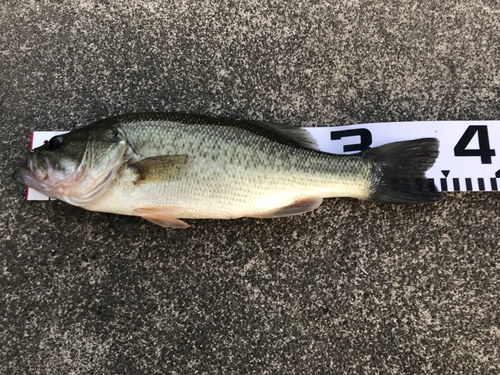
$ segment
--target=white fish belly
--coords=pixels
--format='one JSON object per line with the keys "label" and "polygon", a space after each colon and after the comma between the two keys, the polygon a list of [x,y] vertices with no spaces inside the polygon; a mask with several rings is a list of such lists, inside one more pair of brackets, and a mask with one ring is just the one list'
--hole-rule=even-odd
{"label": "white fish belly", "polygon": [[370,184],[369,167],[364,168],[364,177],[360,175],[348,176],[328,175],[312,172],[306,173],[292,169],[274,169],[264,168],[253,171],[229,170],[225,168],[218,169],[207,167],[198,168],[182,180],[167,182],[155,182],[136,185],[129,179],[119,177],[100,201],[87,209],[129,215],[134,215],[134,210],[138,208],[161,207],[179,207],[171,216],[179,218],[218,218],[222,219],[264,215],[302,200],[317,198],[342,197],[367,198]]}

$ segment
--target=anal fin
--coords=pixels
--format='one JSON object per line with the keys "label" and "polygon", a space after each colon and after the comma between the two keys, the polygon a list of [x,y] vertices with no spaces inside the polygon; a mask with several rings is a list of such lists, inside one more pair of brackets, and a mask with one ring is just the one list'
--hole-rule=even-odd
{"label": "anal fin", "polygon": [[314,199],[306,199],[297,201],[293,204],[288,206],[282,207],[278,209],[268,213],[260,215],[253,215],[250,217],[259,218],[275,218],[284,217],[302,214],[316,209],[320,206],[323,200],[322,198],[316,198]]}
{"label": "anal fin", "polygon": [[174,217],[173,214],[176,212],[182,211],[183,208],[178,206],[170,206],[166,207],[159,207],[139,208],[134,211],[141,217],[155,224],[162,226],[166,228],[178,228],[178,229],[191,227],[190,225],[183,221]]}

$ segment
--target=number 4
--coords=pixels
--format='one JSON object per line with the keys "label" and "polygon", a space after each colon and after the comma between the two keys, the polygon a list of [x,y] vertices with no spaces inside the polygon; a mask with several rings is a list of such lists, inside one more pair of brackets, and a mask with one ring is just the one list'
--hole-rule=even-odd
{"label": "number 4", "polygon": [[[490,149],[488,133],[486,125],[479,125],[477,126],[469,126],[458,142],[454,148],[455,156],[477,156],[481,157],[481,164],[491,164],[492,162],[491,156],[495,156],[495,149]],[[466,149],[466,148],[476,133],[478,134],[479,145],[479,149]]]}

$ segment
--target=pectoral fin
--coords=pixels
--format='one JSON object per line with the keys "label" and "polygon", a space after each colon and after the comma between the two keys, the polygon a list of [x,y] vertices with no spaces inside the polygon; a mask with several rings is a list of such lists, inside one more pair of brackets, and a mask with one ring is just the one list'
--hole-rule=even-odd
{"label": "pectoral fin", "polygon": [[308,199],[297,201],[294,204],[280,208],[277,210],[261,215],[257,215],[251,216],[257,218],[275,218],[284,217],[302,214],[313,210],[319,207],[324,199],[318,198],[316,199]]}
{"label": "pectoral fin", "polygon": [[176,180],[185,175],[190,168],[191,162],[191,158],[187,155],[162,155],[141,160],[129,166],[134,172],[134,184],[141,184],[150,182],[167,181]]}
{"label": "pectoral fin", "polygon": [[155,224],[168,228],[187,228],[191,226],[185,222],[174,217],[173,214],[183,210],[183,208],[178,206],[169,206],[167,207],[158,207],[140,208],[135,210],[137,215]]}

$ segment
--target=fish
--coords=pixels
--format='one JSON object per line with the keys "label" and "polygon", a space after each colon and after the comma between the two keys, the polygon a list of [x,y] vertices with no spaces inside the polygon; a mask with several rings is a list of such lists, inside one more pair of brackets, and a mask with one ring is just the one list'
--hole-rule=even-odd
{"label": "fish", "polygon": [[419,204],[434,203],[442,200],[442,195],[425,177],[425,173],[434,163],[439,153],[439,141],[433,137],[391,143],[349,155],[339,155],[319,151],[315,141],[306,130],[288,125],[258,121],[225,119],[200,115],[176,113],[134,113],[106,118],[54,137],[28,154],[28,167],[17,168],[13,176],[16,181],[48,196],[88,210],[124,215],[138,216],[164,227],[185,228],[190,226],[183,219],[279,218],[306,213],[319,207],[324,198],[346,197],[382,203],[403,204]]}

